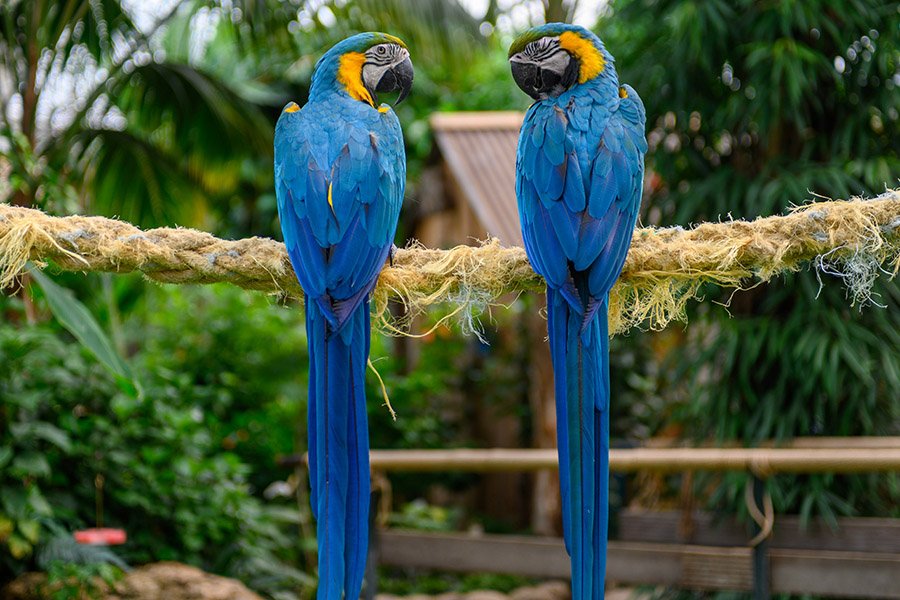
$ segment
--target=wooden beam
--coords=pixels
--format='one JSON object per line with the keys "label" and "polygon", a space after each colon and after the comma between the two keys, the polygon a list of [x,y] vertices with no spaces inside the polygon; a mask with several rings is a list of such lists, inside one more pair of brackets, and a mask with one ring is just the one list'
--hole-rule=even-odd
{"label": "wooden beam", "polygon": [[837,596],[855,598],[900,598],[900,555],[894,554],[797,550],[773,550],[771,554],[772,592],[792,594],[807,594],[831,597]]}
{"label": "wooden beam", "polygon": [[548,578],[569,578],[569,560],[561,539],[555,538],[520,536],[471,536],[463,534],[437,534],[408,531],[383,530],[377,533],[381,565],[419,568],[458,572],[485,572],[506,573]]}
{"label": "wooden beam", "polygon": [[[569,578],[569,562],[562,540],[553,538],[490,535],[442,534],[386,530],[378,533],[382,565],[462,572],[493,572],[544,578]],[[610,583],[663,585],[687,589],[747,591],[751,589],[751,570],[752,552],[749,547],[723,547],[609,541],[607,578]],[[772,592],[859,598],[900,598],[900,555],[896,554],[778,549],[771,552]]]}
{"label": "wooden beam", "polygon": [[[476,449],[428,451],[410,450],[372,450],[373,460],[379,461],[379,468],[390,471],[389,466],[397,461],[398,452],[424,452],[413,460],[420,463],[442,460],[445,455],[436,453],[445,451],[455,461],[464,461],[468,464],[457,467],[461,470],[472,470],[517,469],[526,470],[557,469],[555,449],[541,448],[520,449]],[[726,442],[711,446],[689,447],[679,446],[680,440],[654,438],[646,441],[642,447],[635,449],[617,449],[612,452],[620,462],[636,450],[678,450],[682,451],[703,450],[707,452],[724,449],[731,451],[758,450],[827,450],[841,453],[845,450],[900,450],[900,436],[859,436],[855,437],[799,437],[784,442],[766,441],[757,448],[745,448]],[[278,463],[284,466],[294,466],[305,463],[305,455],[297,454],[279,458]],[[498,465],[507,455],[521,467]],[[435,464],[424,470],[443,470]],[[652,455],[644,453],[645,457]]]}
{"label": "wooden beam", "polygon": [[441,112],[433,113],[429,118],[429,122],[432,128],[437,131],[480,131],[494,129],[501,129],[518,131],[522,124],[525,113],[513,111],[488,111],[484,112],[472,111],[464,112]]}
{"label": "wooden beam", "polygon": [[[776,473],[810,473],[821,472],[852,473],[900,470],[900,448],[883,448],[878,450],[846,448],[637,448],[633,449],[611,449],[610,454],[610,470],[618,472],[653,471],[658,472],[679,472],[700,470],[715,471],[750,471],[763,476]],[[458,471],[475,472],[524,471],[557,468],[557,454],[555,449],[454,449],[450,450],[372,450],[370,454],[371,467],[376,470],[429,472]]]}
{"label": "wooden beam", "polygon": [[[618,540],[636,542],[689,544],[712,546],[743,546],[752,536],[748,528],[732,518],[722,518],[710,512],[694,511],[688,515],[676,510],[656,511],[627,508],[617,514]],[[820,520],[813,520],[804,527],[799,517],[776,515],[770,549],[857,551],[900,554],[900,519],[847,517],[837,519],[837,529],[833,530]],[[689,532],[683,532],[685,522],[689,523]]]}

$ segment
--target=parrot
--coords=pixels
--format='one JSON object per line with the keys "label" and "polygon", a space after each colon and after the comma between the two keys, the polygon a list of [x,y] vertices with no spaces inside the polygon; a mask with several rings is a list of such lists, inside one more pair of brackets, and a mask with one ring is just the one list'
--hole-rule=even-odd
{"label": "parrot", "polygon": [[290,101],[279,115],[274,138],[274,174],[278,212],[286,250],[304,294],[309,364],[308,413],[308,454],[311,509],[317,525],[319,600],[357,599],[360,595],[367,556],[370,483],[368,436],[364,379],[370,347],[370,320],[369,299],[379,273],[391,254],[406,183],[406,154],[400,123],[390,105],[378,102],[378,94],[398,91],[397,104],[410,93],[414,73],[408,49],[401,39],[381,32],[366,32],[344,39],[325,52],[315,65],[307,102],[302,108]]}
{"label": "parrot", "polygon": [[596,600],[604,597],[608,524],[609,411],[610,405],[608,308],[610,290],[622,271],[641,204],[646,143],[644,103],[632,87],[619,84],[614,61],[598,36],[583,27],[552,22],[522,32],[511,44],[508,56],[512,76],[517,86],[534,100],[524,117],[518,141],[516,164],[516,196],[525,249],[532,267],[546,282],[548,335],[554,379],[563,528],[566,551],[571,555],[572,600]]}

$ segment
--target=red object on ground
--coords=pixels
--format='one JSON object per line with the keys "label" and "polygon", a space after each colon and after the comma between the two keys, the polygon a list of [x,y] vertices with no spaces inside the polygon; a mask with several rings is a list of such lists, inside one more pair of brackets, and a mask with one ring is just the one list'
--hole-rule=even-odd
{"label": "red object on ground", "polygon": [[75,541],[80,544],[91,545],[120,545],[125,543],[127,539],[126,533],[123,529],[107,528],[93,528],[74,532]]}

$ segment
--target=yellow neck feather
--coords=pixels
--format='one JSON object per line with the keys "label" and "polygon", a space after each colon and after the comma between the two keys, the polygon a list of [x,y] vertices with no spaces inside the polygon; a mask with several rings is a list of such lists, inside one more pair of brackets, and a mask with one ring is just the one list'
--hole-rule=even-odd
{"label": "yellow neck feather", "polygon": [[344,86],[345,89],[352,98],[367,102],[369,105],[374,106],[373,98],[362,82],[362,68],[366,58],[363,53],[355,52],[348,52],[340,57],[337,81]]}
{"label": "yellow neck feather", "polygon": [[605,58],[591,41],[584,39],[576,33],[571,31],[563,32],[559,37],[560,46],[574,56],[578,58],[580,64],[579,83],[584,83],[592,79],[601,73],[605,67]]}

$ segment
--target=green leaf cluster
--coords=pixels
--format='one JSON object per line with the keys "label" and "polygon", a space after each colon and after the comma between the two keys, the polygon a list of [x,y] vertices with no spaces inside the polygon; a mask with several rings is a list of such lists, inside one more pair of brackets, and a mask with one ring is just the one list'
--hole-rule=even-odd
{"label": "green leaf cluster", "polygon": [[[103,477],[102,516],[104,525],[125,528],[130,541],[116,551],[129,563],[176,559],[244,579],[264,592],[293,593],[313,583],[310,577],[289,565],[302,564],[298,526],[303,518],[292,502],[262,500],[263,488],[287,475],[275,467],[274,457],[293,450],[293,428],[283,425],[295,420],[302,369],[296,368],[298,348],[303,348],[302,321],[295,311],[273,310],[266,299],[232,290],[216,300],[213,290],[188,290],[172,295],[156,289],[139,302],[159,302],[125,321],[126,366],[144,383],[142,395],[122,386],[113,371],[83,345],[52,322],[21,328],[4,322],[0,332],[0,576],[9,576],[34,564],[48,570],[52,563],[73,564],[72,560],[46,558],[59,533],[96,525],[97,475]],[[123,279],[117,291],[126,296],[134,283]],[[186,327],[187,319],[202,320],[203,324]],[[149,343],[148,332],[160,342]],[[66,578],[70,567],[59,567]]]}
{"label": "green leaf cluster", "polygon": [[[646,224],[670,225],[778,213],[815,193],[836,197],[878,194],[900,177],[900,4],[895,2],[795,1],[773,3],[677,0],[618,0],[598,25],[598,32],[616,56],[620,79],[636,87],[647,106],[650,149],[647,159],[649,191],[642,218]],[[710,288],[706,303],[694,306],[685,332],[669,331],[639,341],[672,375],[661,379],[649,371],[640,376],[669,401],[659,413],[655,430],[667,426],[697,440],[756,444],[763,440],[810,436],[897,435],[900,418],[900,288],[895,280],[876,283],[870,307],[851,306],[838,277],[806,271],[732,296]],[[843,514],[897,514],[896,477],[778,477],[769,483],[777,511],[834,517]],[[737,511],[742,503],[744,475],[719,479],[712,504]],[[849,269],[865,269],[863,257]],[[703,477],[698,489],[712,489]]]}
{"label": "green leaf cluster", "polygon": [[[71,206],[59,207],[59,202],[74,193],[78,210],[120,216],[143,225],[174,222],[202,224],[210,204],[236,192],[242,186],[241,164],[260,155],[271,156],[272,127],[254,103],[244,100],[224,79],[214,77],[184,60],[170,60],[154,36],[176,17],[197,7],[177,5],[153,17],[150,25],[137,26],[133,15],[119,0],[15,1],[0,3],[0,68],[9,80],[0,92],[0,132],[13,173],[12,201],[24,205],[38,204],[49,209],[73,210]],[[58,189],[68,192],[61,199]]]}

